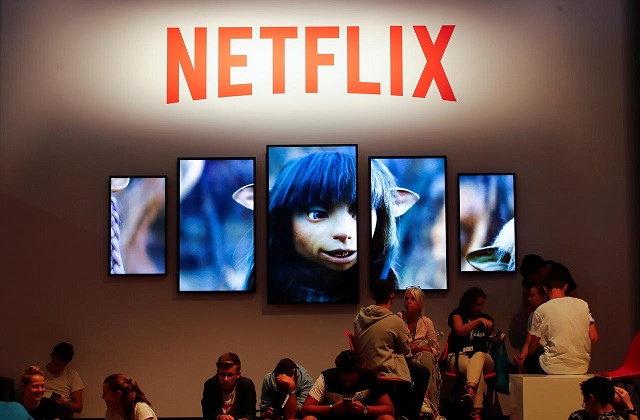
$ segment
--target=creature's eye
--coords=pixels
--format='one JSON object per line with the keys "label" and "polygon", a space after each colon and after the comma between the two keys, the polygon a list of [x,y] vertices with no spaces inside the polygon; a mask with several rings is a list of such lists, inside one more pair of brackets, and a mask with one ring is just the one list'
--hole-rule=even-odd
{"label": "creature's eye", "polygon": [[311,220],[320,220],[325,219],[328,217],[328,213],[326,210],[318,208],[313,208],[307,211],[307,217]]}
{"label": "creature's eye", "polygon": [[357,209],[357,205],[355,203],[349,207],[349,212],[354,219],[357,219],[358,213]]}

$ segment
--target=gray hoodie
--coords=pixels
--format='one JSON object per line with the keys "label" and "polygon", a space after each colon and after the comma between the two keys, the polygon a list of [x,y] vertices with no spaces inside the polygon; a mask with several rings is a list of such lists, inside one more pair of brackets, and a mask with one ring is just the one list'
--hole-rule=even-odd
{"label": "gray hoodie", "polygon": [[385,377],[398,378],[410,382],[411,378],[405,356],[409,357],[411,353],[408,341],[407,327],[401,319],[388,309],[375,305],[361,308],[354,321],[354,330],[356,338],[356,350],[364,367],[371,369],[380,376]]}

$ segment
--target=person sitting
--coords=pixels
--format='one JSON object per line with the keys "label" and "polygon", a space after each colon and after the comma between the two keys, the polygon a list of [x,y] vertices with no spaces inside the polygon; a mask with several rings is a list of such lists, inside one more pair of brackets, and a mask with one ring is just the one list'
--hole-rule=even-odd
{"label": "person sitting", "polygon": [[107,408],[105,416],[105,420],[158,420],[149,401],[134,379],[121,374],[113,374],[104,379],[102,390],[102,398],[105,402]]}
{"label": "person sitting", "polygon": [[544,276],[552,270],[565,271],[568,283],[566,294],[577,298],[577,285],[572,277],[568,268],[564,265],[552,260],[544,260],[541,256],[533,254],[528,254],[523,258],[519,271],[523,278],[521,283],[523,287],[523,304],[527,317],[533,310],[528,299],[530,289],[535,284],[542,284]]}
{"label": "person sitting", "polygon": [[73,369],[68,366],[74,356],[74,350],[71,344],[64,342],[59,342],[53,349],[50,355],[50,362],[45,365],[47,373],[45,381],[45,390],[60,407],[65,416],[69,418],[75,413],[81,413],[83,408],[83,400],[82,395],[84,387],[83,383],[78,373]]}
{"label": "person sitting", "polygon": [[[548,297],[542,285],[536,284],[531,287],[528,301],[534,311],[543,303],[548,302]],[[510,373],[518,373],[523,374],[527,373],[523,363],[525,358],[529,353],[529,345],[532,337],[530,333],[527,333],[525,343],[521,349],[520,353],[515,354],[513,358],[513,363],[516,367],[515,371]],[[528,317],[527,328],[527,332],[531,328],[533,313]],[[540,346],[537,352],[538,356],[544,351]]]}
{"label": "person sitting", "polygon": [[[590,313],[588,305],[585,301],[565,295],[568,285],[567,273],[563,270],[552,270],[544,277],[544,289],[550,300],[539,306],[534,312],[529,332],[531,336],[528,353],[523,363],[526,372],[533,374],[583,374],[587,372],[590,361],[591,344],[598,341],[598,334],[594,320]],[[539,343],[544,343],[542,355],[538,351]]]}
{"label": "person sitting", "polygon": [[37,366],[30,366],[23,371],[21,378],[21,386],[23,394],[22,404],[30,415],[35,420],[56,420],[62,417],[57,404],[52,399],[44,397],[45,389],[45,372]]}
{"label": "person sitting", "polygon": [[[406,324],[390,310],[393,302],[395,286],[393,282],[388,280],[376,280],[372,287],[375,304],[361,308],[354,321],[354,329],[356,340],[356,350],[363,366],[374,371],[379,377],[399,379],[403,382],[387,382],[387,390],[399,413],[410,419],[416,418],[420,412],[429,381],[429,370],[420,365],[413,364],[409,366],[405,358],[413,356],[408,341],[408,333]],[[410,386],[413,380],[413,388]]]}
{"label": "person sitting", "polygon": [[458,307],[449,314],[448,323],[450,328],[448,370],[465,376],[466,380],[464,388],[464,393],[461,399],[463,403],[473,407],[472,417],[479,418],[483,407],[483,391],[480,386],[482,375],[491,372],[494,368],[494,362],[489,353],[489,338],[494,328],[494,318],[482,312],[487,296],[481,288],[473,287],[464,292],[460,300]]}
{"label": "person sitting", "polygon": [[362,368],[357,354],[351,350],[345,350],[338,355],[335,360],[335,367],[322,372],[311,389],[302,407],[303,420],[316,420],[366,418],[371,418],[379,420],[394,420],[394,407],[381,382],[373,371]]}
{"label": "person sitting", "polygon": [[623,388],[615,387],[610,379],[605,377],[595,376],[579,384],[583,397],[583,405],[584,409],[575,411],[570,414],[569,420],[621,420],[625,418],[629,420],[638,420],[638,414],[633,405],[629,393]]}
{"label": "person sitting", "polygon": [[221,355],[216,362],[217,374],[205,382],[201,403],[204,420],[253,420],[256,412],[256,393],[254,384],[251,379],[241,376],[241,363],[237,354],[229,352]]}
{"label": "person sitting", "polygon": [[300,411],[309,391],[313,385],[313,380],[305,368],[298,365],[290,359],[285,358],[280,360],[273,371],[268,373],[263,380],[260,404],[261,418],[278,420],[300,418]]}
{"label": "person sitting", "polygon": [[440,348],[437,335],[432,320],[423,315],[425,300],[425,295],[421,288],[416,286],[411,286],[406,289],[404,297],[404,310],[396,314],[405,322],[407,328],[410,348],[413,355],[408,361],[410,368],[412,364],[419,365],[430,372],[428,387],[425,395],[425,399],[422,405],[421,412],[426,413],[432,412],[429,402],[437,409],[439,406],[439,398],[441,385],[442,381],[438,367],[437,362],[440,352]]}
{"label": "person sitting", "polygon": [[22,404],[16,402],[12,402],[0,401],[0,419],[7,420],[33,420]]}

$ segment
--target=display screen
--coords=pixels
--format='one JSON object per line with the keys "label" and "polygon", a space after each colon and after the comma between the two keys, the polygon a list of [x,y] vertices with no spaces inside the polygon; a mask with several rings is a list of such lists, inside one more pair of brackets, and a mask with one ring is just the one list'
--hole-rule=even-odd
{"label": "display screen", "polygon": [[447,274],[446,195],[446,157],[371,157],[369,162],[371,207],[370,252],[371,281],[382,279],[395,280],[398,289],[404,289],[409,286],[417,286],[426,290],[444,290],[448,288]]}
{"label": "display screen", "polygon": [[355,303],[359,301],[357,217],[357,145],[332,146],[267,146],[268,176],[268,251],[267,266],[269,303]]}
{"label": "display screen", "polygon": [[459,220],[460,258],[459,263],[460,271],[501,271],[512,272],[516,271],[516,234],[515,211],[515,174],[458,174],[459,190]]}
{"label": "display screen", "polygon": [[253,189],[255,166],[255,158],[210,158],[206,159],[178,159],[179,177],[179,269],[178,292],[255,292],[255,277],[253,267],[254,237]]}
{"label": "display screen", "polygon": [[161,275],[166,274],[166,219],[165,215],[166,193],[166,176],[150,177],[118,177],[110,176],[111,203],[110,226],[109,269],[109,275]]}

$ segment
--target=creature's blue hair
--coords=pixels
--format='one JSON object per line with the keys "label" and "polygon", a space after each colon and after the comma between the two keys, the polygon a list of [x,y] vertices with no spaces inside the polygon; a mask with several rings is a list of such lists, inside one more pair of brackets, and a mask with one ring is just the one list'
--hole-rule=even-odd
{"label": "creature's blue hair", "polygon": [[399,245],[397,233],[396,219],[393,214],[394,196],[397,192],[397,185],[393,176],[386,166],[376,159],[371,159],[371,206],[377,215],[377,223],[372,237],[370,251],[372,266],[372,281],[388,278],[388,273],[394,268],[393,266]]}
{"label": "creature's blue hair", "polygon": [[355,156],[339,152],[317,152],[295,160],[287,162],[276,178],[274,185],[270,193],[270,200],[269,211],[271,212],[278,208],[297,210],[309,207],[313,204],[329,204],[342,202],[351,203],[356,203],[356,163]]}

